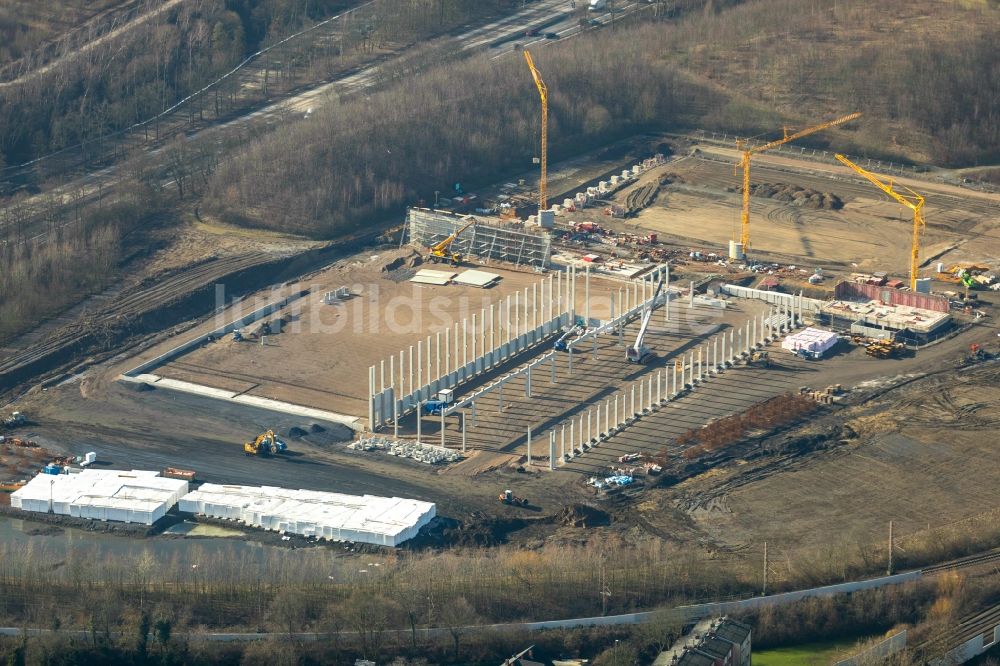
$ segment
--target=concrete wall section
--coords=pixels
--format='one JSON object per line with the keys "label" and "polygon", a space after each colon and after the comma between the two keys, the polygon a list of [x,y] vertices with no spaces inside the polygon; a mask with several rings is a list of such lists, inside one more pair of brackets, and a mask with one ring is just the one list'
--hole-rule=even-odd
{"label": "concrete wall section", "polygon": [[862,301],[879,301],[886,305],[905,306],[940,312],[950,312],[949,302],[947,297],[900,290],[878,285],[860,284],[849,282],[839,282],[835,288],[835,298],[839,300]]}

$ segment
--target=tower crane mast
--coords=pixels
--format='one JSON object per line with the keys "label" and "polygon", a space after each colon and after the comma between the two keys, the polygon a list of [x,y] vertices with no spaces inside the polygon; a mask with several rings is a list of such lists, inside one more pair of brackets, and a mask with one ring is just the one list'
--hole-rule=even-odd
{"label": "tower crane mast", "polygon": [[539,211],[547,210],[547,136],[548,114],[548,91],[540,73],[536,67],[529,51],[525,49],[523,53],[539,93],[541,102],[541,144],[539,198]]}
{"label": "tower crane mast", "polygon": [[916,280],[918,275],[921,234],[924,224],[922,211],[925,201],[924,197],[907,187],[901,186],[907,193],[901,193],[896,190],[896,185],[892,179],[888,177],[887,182],[880,179],[874,174],[869,172],[857,165],[841,154],[835,154],[835,158],[872,183],[893,199],[913,211],[913,224],[909,273],[910,289],[916,292]]}
{"label": "tower crane mast", "polygon": [[750,166],[752,156],[820,131],[843,124],[860,117],[861,113],[857,112],[789,134],[785,129],[784,138],[751,148],[746,148],[746,143],[743,139],[737,140],[737,148],[741,153],[740,165],[743,171],[741,226],[741,242],[744,253],[750,246],[750,225],[749,221],[750,199]]}

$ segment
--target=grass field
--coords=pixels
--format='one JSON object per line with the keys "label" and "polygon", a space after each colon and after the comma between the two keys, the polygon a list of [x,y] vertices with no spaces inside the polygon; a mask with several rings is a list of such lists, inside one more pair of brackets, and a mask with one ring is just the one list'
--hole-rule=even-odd
{"label": "grass field", "polygon": [[854,645],[861,639],[847,639],[812,643],[753,652],[752,658],[754,666],[826,666],[833,663],[836,658],[842,658],[847,656]]}

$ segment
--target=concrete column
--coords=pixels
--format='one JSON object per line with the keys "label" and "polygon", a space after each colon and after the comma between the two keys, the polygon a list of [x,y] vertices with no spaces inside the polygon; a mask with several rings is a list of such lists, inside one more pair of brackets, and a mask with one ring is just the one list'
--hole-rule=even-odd
{"label": "concrete column", "polygon": [[676,396],[678,392],[677,385],[678,387],[677,378],[678,380],[677,366],[675,361],[673,368],[672,390],[671,395]]}
{"label": "concrete column", "polygon": [[393,435],[394,439],[398,439],[399,435],[399,416],[398,412],[399,402],[396,398],[395,392],[394,392],[392,401],[393,405]]}
{"label": "concrete column", "polygon": [[692,351],[689,355],[689,382],[693,387],[694,383],[695,376],[694,372],[695,364],[694,352]]}
{"label": "concrete column", "polygon": [[380,392],[385,390],[386,386],[385,377],[386,376],[385,369],[385,361],[384,359],[380,361]]}
{"label": "concrete column", "polygon": [[531,375],[531,366],[529,365],[526,371],[526,377],[525,394],[527,398],[532,398]]}
{"label": "concrete column", "polygon": [[519,327],[519,334],[526,334],[529,329],[529,309],[528,288],[525,286],[523,300],[521,318],[523,326]]}
{"label": "concrete column", "polygon": [[689,286],[689,308],[693,308],[694,304],[694,281],[690,281]]}
{"label": "concrete column", "polygon": [[664,323],[668,323],[670,320],[670,281],[669,262],[665,266],[666,272],[664,290],[665,301],[664,306]]}
{"label": "concrete column", "polygon": [[[423,364],[422,357],[423,353],[422,351],[423,341],[418,341],[417,348],[417,376],[418,390],[422,388],[424,384],[423,381]],[[423,399],[422,395],[417,399]]]}
{"label": "concrete column", "polygon": [[[428,385],[433,380],[432,373],[432,358],[431,354],[432,350],[432,336],[428,335],[426,340],[426,344],[425,348],[426,352],[425,356],[426,366],[426,373],[425,378]],[[440,353],[440,348],[438,348],[438,353]]]}
{"label": "concrete column", "polygon": [[440,445],[442,448],[445,447],[445,433],[446,427],[445,418],[445,413],[444,409],[441,410],[440,429]]}
{"label": "concrete column", "polygon": [[461,429],[462,453],[466,452],[467,441],[466,426],[466,413],[462,411],[461,416]]}
{"label": "concrete column", "polygon": [[[538,294],[538,283],[532,283],[532,307],[531,324],[530,326],[531,330],[535,330],[538,325],[539,314],[538,309],[539,305]],[[535,341],[534,335],[533,333],[532,342]]]}
{"label": "concrete column", "polygon": [[[487,324],[486,313],[486,309],[482,308],[479,314],[478,323],[474,314],[473,319],[473,326],[472,357],[474,360],[486,355],[487,347],[486,328]],[[482,367],[486,368],[485,359]]]}
{"label": "concrete column", "polygon": [[422,400],[418,400],[416,407],[417,442],[418,443],[422,443],[422,435],[421,431],[422,425],[422,406],[423,402]]}
{"label": "concrete column", "polygon": [[687,385],[686,375],[687,373],[687,368],[685,363],[683,357],[681,357],[681,390],[685,389]]}
{"label": "concrete column", "polygon": [[532,462],[532,452],[531,448],[532,442],[532,432],[531,427],[527,427],[527,465],[531,466]]}
{"label": "concrete column", "polygon": [[589,264],[585,267],[585,311],[586,327],[590,327],[591,313],[590,292],[590,288],[589,284],[590,280],[590,269]]}
{"label": "concrete column", "polygon": [[579,435],[579,449],[581,454],[585,452],[584,443],[584,418],[582,414],[580,415],[578,431]]}
{"label": "concrete column", "polygon": [[735,358],[734,344],[734,340],[735,330],[730,328],[729,333],[729,351],[728,358],[730,362],[733,362]]}
{"label": "concrete column", "polygon": [[566,457],[566,427],[565,422],[561,426],[561,453],[560,457],[561,461],[565,461]]}
{"label": "concrete column", "polygon": [[614,413],[615,420],[614,421],[614,426],[616,430],[621,423],[619,411],[619,394],[615,394]]}
{"label": "concrete column", "polygon": [[602,432],[604,433],[605,437],[609,436],[611,431],[609,420],[610,412],[610,398],[606,399],[604,414],[604,428]]}
{"label": "concrete column", "polygon": [[405,382],[404,384],[405,376],[405,352],[400,349],[399,358],[399,380],[397,397],[405,395]]}
{"label": "concrete column", "polygon": [[569,456],[571,460],[575,456],[575,421],[570,418],[570,447]]}
{"label": "concrete column", "polygon": [[445,329],[444,333],[445,333],[444,345],[445,349],[445,355],[444,374],[447,375],[451,373],[451,337],[450,333],[451,329]]}
{"label": "concrete column", "polygon": [[[476,326],[478,322],[474,313],[472,316],[472,360],[479,358],[479,348],[475,341],[480,337],[476,334],[480,331]],[[463,365],[468,364],[468,361],[465,360],[465,351],[463,343],[462,359]]]}
{"label": "concrete column", "polygon": [[802,326],[804,322],[804,296],[803,291],[800,290],[798,297],[799,313],[799,322]]}
{"label": "concrete column", "polygon": [[576,275],[577,271],[575,266],[571,266],[571,271],[572,275],[570,285],[570,296],[569,307],[571,324],[575,323],[576,317]]}
{"label": "concrete column", "polygon": [[749,320],[746,324],[746,338],[745,351],[750,354],[751,348],[751,340],[752,342],[751,333],[751,323]]}
{"label": "concrete column", "polygon": [[663,372],[657,372],[656,379],[656,404],[662,404],[662,390]]}
{"label": "concrete column", "polygon": [[556,310],[561,315],[563,311],[562,305],[563,299],[563,286],[562,271],[555,274],[557,287],[556,294]]}
{"label": "concrete column", "polygon": [[713,336],[713,361],[712,365],[714,372],[719,372],[718,355],[719,348],[718,341],[719,341],[718,336]]}
{"label": "concrete column", "polygon": [[703,364],[702,348],[700,345],[698,349],[697,366],[697,374],[696,379],[700,382],[703,378],[702,370]]}
{"label": "concrete column", "polygon": [[651,374],[648,378],[646,397],[646,408],[650,411],[652,411],[653,403],[653,377]]}
{"label": "concrete column", "polygon": [[634,383],[631,387],[631,402],[630,415],[626,418],[634,418],[636,414],[636,388]]}
{"label": "concrete column", "polygon": [[[496,348],[495,339],[495,311],[494,304],[490,304],[489,313],[489,344],[488,349],[490,353],[490,365],[494,365],[495,361],[493,357],[493,352]],[[484,347],[484,354],[486,350]]]}
{"label": "concrete column", "polygon": [[742,355],[745,348],[743,341],[743,331],[741,327],[737,332],[737,341],[736,348],[739,350],[734,357],[734,359]]}
{"label": "concrete column", "polygon": [[[463,368],[467,367],[469,362],[469,320],[463,320],[462,351],[462,364]],[[472,314],[472,358],[475,359],[475,329],[476,315]]]}
{"label": "concrete column", "polygon": [[514,292],[513,313],[513,317],[511,335],[511,340],[515,340],[520,336],[521,330],[521,317],[520,292]]}
{"label": "concrete column", "polygon": [[586,443],[588,444],[593,441],[593,419],[592,417],[593,413],[593,409],[587,411],[587,438]]}
{"label": "concrete column", "polygon": [[555,467],[555,432],[550,430],[549,445],[549,470],[553,471]]}
{"label": "concrete column", "polygon": [[751,321],[752,326],[751,327],[752,331],[750,339],[750,346],[751,352],[755,348],[758,340],[757,331],[757,320],[755,316]]}
{"label": "concrete column", "polygon": [[409,382],[408,380],[409,393],[411,394],[415,391],[414,380],[414,346],[410,344],[409,349]]}
{"label": "concrete column", "polygon": [[368,406],[368,415],[369,429],[374,432],[376,427],[375,418],[374,400],[375,392],[375,367],[370,365],[369,372],[369,383]]}
{"label": "concrete column", "polygon": [[441,333],[439,330],[435,336],[436,345],[435,349],[436,353],[436,362],[434,375],[431,375],[430,366],[430,359],[428,359],[428,381],[432,381],[437,378],[441,377],[441,368],[442,346]]}
{"label": "concrete column", "polygon": [[[389,358],[389,386],[395,389],[396,385],[395,364],[395,355],[391,355]],[[397,393],[394,391],[394,395]]]}

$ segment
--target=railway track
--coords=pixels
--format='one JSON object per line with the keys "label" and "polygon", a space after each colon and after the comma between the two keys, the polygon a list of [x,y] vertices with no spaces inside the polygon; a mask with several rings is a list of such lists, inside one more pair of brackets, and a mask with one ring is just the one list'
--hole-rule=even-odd
{"label": "railway track", "polygon": [[[275,257],[264,253],[253,253],[214,260],[180,270],[175,274],[149,284],[141,285],[112,299],[98,310],[81,315],[78,319],[58,329],[45,339],[29,345],[0,363],[0,391],[7,390],[52,366],[70,362],[76,356],[89,352],[107,351],[133,334],[146,331],[142,320],[175,305],[182,309],[183,301],[192,299],[220,280],[238,278],[240,274],[252,268],[276,261]],[[201,300],[215,296],[203,294]]]}
{"label": "railway track", "polygon": [[936,575],[942,573],[955,571],[983,565],[996,563],[1000,565],[1000,550],[974,555],[973,555],[942,563],[928,566],[921,569],[922,575]]}

